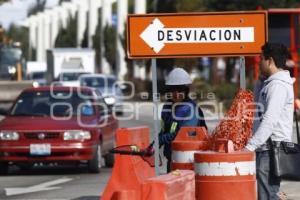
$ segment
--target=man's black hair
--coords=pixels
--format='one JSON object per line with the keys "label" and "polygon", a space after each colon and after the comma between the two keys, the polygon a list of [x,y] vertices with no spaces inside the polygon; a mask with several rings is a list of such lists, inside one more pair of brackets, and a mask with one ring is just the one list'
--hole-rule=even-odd
{"label": "man's black hair", "polygon": [[274,61],[277,68],[285,68],[286,64],[286,61],[288,57],[289,52],[288,51],[285,45],[278,43],[265,43],[262,47],[262,52],[265,59],[267,59],[272,58]]}

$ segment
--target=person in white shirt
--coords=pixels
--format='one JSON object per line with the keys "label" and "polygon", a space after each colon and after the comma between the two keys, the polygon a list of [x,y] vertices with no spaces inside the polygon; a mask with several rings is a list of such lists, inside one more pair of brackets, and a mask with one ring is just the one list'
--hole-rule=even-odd
{"label": "person in white shirt", "polygon": [[258,186],[258,200],[275,200],[279,199],[278,193],[280,186],[280,179],[274,176],[272,172],[271,158],[271,154],[269,142],[268,143],[270,137],[272,141],[278,142],[285,141],[289,142],[292,140],[293,124],[294,99],[293,82],[294,82],[290,75],[289,71],[285,71],[286,60],[288,56],[288,50],[283,44],[273,43],[267,43],[262,47],[261,64],[260,68],[262,77],[255,90],[255,100],[257,100],[258,106],[258,110],[254,124],[254,134],[249,140],[244,150],[247,151],[256,151],[257,182]]}

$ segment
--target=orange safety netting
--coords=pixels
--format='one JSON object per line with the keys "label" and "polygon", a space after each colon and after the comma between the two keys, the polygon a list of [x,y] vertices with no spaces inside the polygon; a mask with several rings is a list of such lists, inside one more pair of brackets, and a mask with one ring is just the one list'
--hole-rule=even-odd
{"label": "orange safety netting", "polygon": [[224,117],[212,133],[211,139],[212,149],[214,149],[214,145],[218,139],[225,139],[233,141],[234,146],[234,150],[240,150],[244,148],[248,140],[252,135],[252,131],[254,115],[255,106],[254,101],[254,97],[252,92],[240,89],[238,92],[230,108]]}

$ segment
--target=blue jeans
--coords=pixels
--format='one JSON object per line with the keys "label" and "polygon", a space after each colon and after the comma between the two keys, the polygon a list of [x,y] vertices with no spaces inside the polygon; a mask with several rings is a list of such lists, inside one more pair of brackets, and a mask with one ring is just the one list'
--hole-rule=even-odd
{"label": "blue jeans", "polygon": [[271,151],[264,151],[260,152],[257,152],[256,155],[257,178],[258,196],[258,200],[279,200],[279,198],[277,194],[279,192],[280,184],[280,179],[274,176],[272,172],[271,155]]}

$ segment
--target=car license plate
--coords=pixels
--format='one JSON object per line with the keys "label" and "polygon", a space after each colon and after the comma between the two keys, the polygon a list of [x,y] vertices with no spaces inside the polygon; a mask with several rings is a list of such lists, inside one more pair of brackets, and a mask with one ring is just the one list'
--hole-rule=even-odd
{"label": "car license plate", "polygon": [[51,154],[51,145],[49,144],[31,144],[30,147],[30,155],[37,156],[46,156]]}

